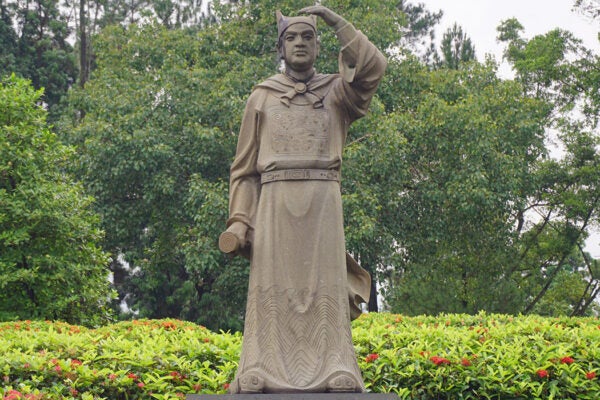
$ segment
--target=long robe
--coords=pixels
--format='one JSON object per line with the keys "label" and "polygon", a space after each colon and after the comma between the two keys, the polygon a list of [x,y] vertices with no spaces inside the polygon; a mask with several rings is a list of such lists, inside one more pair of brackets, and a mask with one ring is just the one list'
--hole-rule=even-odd
{"label": "long robe", "polygon": [[282,74],[273,76],[257,86],[248,100],[241,127],[235,161],[231,167],[230,188],[230,215],[228,226],[237,221],[247,224],[251,233],[251,264],[243,344],[237,375],[230,387],[230,393],[251,392],[280,393],[292,392],[365,391],[357,363],[351,336],[349,299],[359,301],[368,299],[370,281],[364,277],[365,272],[346,254],[344,238],[340,184],[337,180],[319,179],[272,180],[261,184],[261,176],[288,170],[310,170],[341,171],[342,151],[350,124],[365,114],[386,66],[386,59],[364,35],[348,24],[336,32],[342,46],[339,59],[340,73],[331,75],[316,74],[307,83],[299,83]]}

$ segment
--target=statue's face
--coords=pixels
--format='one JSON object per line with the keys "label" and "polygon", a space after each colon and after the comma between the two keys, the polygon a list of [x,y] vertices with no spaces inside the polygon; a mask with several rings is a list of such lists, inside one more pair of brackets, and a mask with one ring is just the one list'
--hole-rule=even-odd
{"label": "statue's face", "polygon": [[318,54],[319,47],[316,35],[312,27],[308,24],[300,23],[291,26],[284,32],[282,36],[283,56],[286,66],[296,71],[305,71],[312,68]]}

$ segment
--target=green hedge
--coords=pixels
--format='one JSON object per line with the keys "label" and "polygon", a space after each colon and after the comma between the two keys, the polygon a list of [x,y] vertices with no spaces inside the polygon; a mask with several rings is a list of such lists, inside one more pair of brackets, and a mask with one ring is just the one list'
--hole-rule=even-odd
{"label": "green hedge", "polygon": [[[383,313],[362,316],[352,326],[357,355],[367,389],[374,392],[394,392],[405,399],[596,399],[600,397],[600,323],[597,318],[546,318],[534,316],[476,315],[444,315],[436,317],[407,317]],[[224,393],[235,372],[242,336],[238,333],[215,333],[195,324],[174,320],[139,320],[119,323],[93,330],[58,322],[28,321],[0,323],[0,394],[4,400],[29,399],[171,399],[184,398],[186,393]]]}

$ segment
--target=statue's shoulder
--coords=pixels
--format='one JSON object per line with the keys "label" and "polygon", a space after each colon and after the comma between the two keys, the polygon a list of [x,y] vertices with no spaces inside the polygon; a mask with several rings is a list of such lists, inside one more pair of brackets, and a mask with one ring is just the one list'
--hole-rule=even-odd
{"label": "statue's shoulder", "polygon": [[272,76],[261,82],[254,87],[253,91],[256,91],[262,89],[269,91],[270,90],[277,92],[286,92],[293,86],[289,78],[288,78],[283,74],[277,74]]}

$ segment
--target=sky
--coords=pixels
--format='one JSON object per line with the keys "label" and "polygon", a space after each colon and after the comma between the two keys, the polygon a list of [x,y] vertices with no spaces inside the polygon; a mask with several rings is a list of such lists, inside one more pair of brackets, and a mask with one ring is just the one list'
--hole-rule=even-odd
{"label": "sky", "polygon": [[[600,53],[600,43],[597,36],[600,31],[600,20],[591,20],[572,10],[574,0],[413,0],[412,3],[424,3],[429,11],[443,10],[444,14],[436,35],[438,40],[442,38],[443,33],[456,22],[471,39],[475,46],[477,57],[481,62],[486,54],[493,54],[498,62],[502,60],[503,45],[496,41],[497,33],[496,29],[500,22],[513,17],[518,19],[524,28],[523,37],[530,38],[539,34],[543,34],[557,27],[570,31],[577,37],[584,41],[584,45]],[[508,67],[500,68],[500,72],[502,76],[508,73]]]}
{"label": "sky", "polygon": [[[414,3],[424,3],[429,11],[443,10],[444,14],[436,33],[438,44],[444,32],[456,22],[471,39],[474,44],[478,60],[483,60],[486,54],[492,54],[498,62],[502,60],[503,45],[496,41],[497,33],[496,29],[500,22],[509,18],[517,18],[524,28],[523,36],[528,39],[556,28],[560,28],[572,32],[574,36],[582,40],[585,46],[600,54],[600,43],[597,36],[600,31],[600,20],[592,20],[572,10],[574,0],[420,0],[413,0]],[[600,258],[600,232],[596,231],[587,239],[585,249],[595,258]],[[512,77],[509,66],[505,64],[499,67],[499,76]]]}

